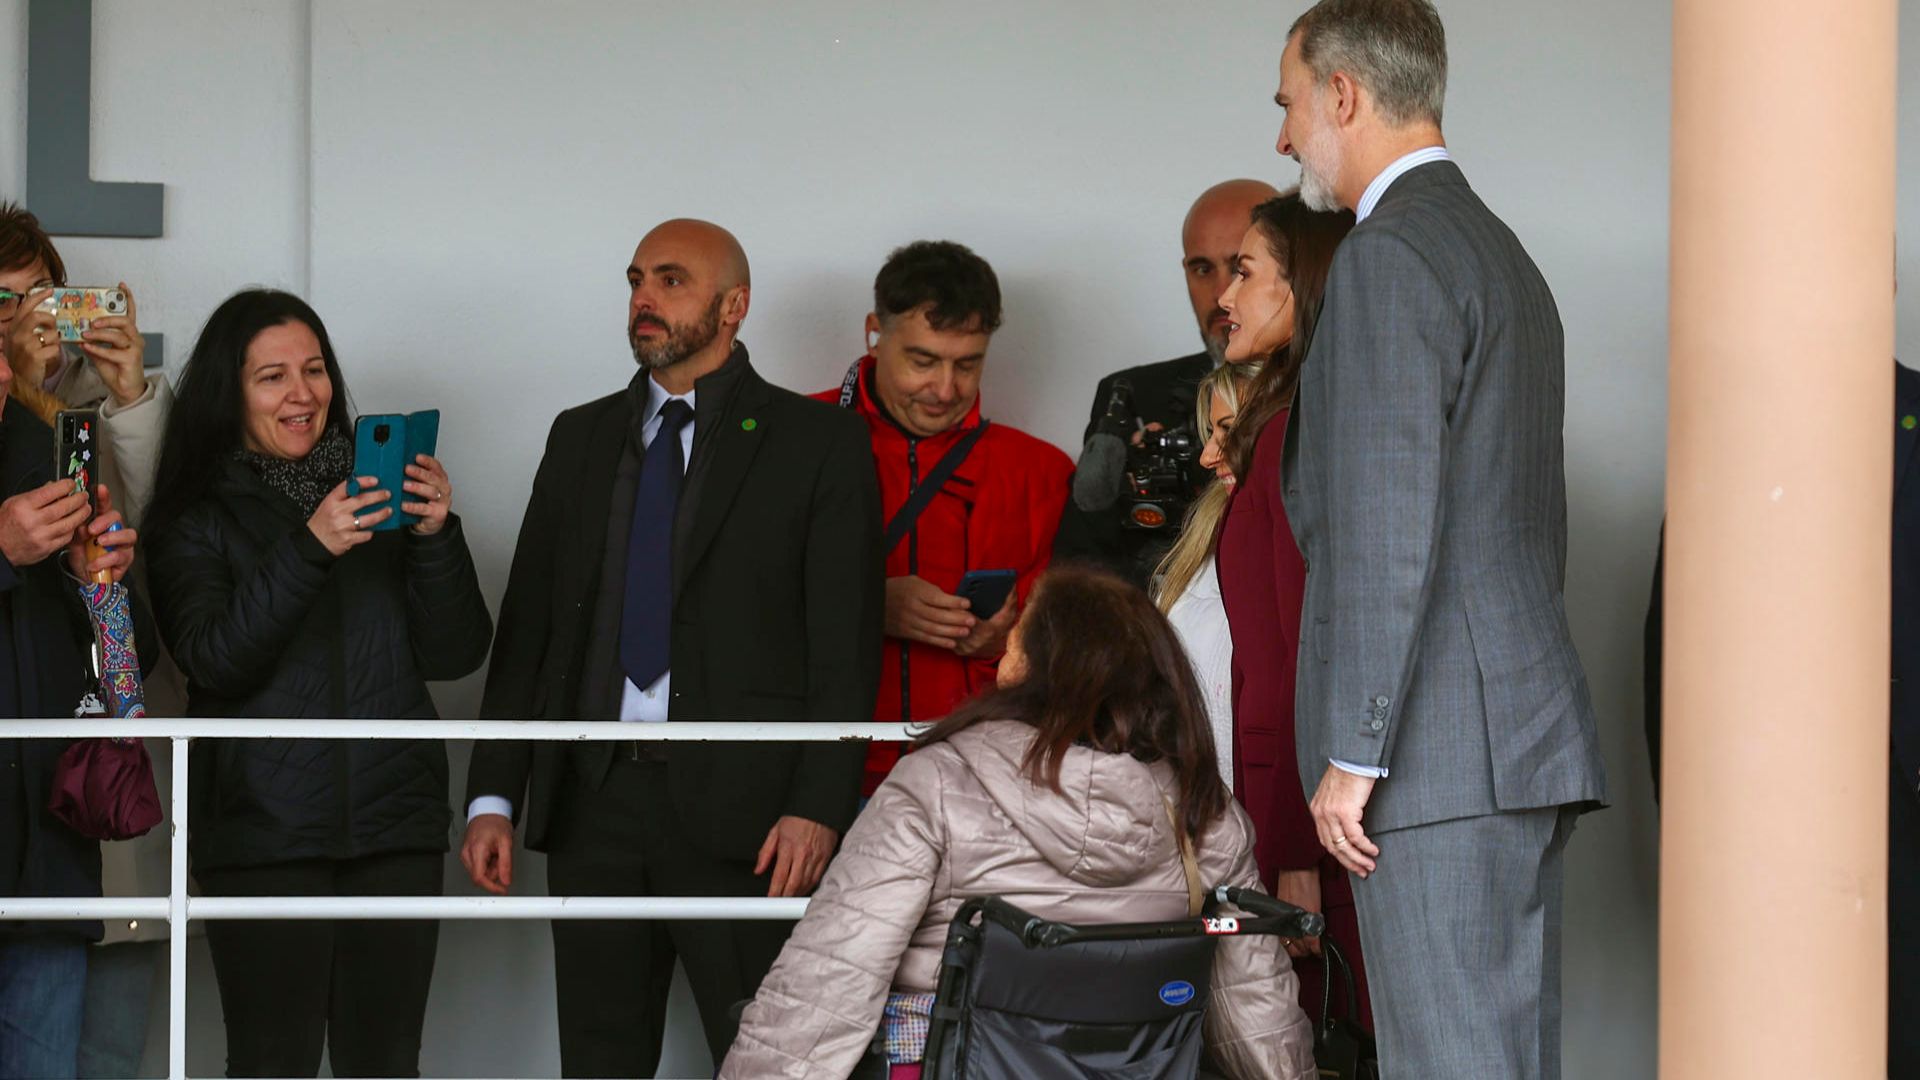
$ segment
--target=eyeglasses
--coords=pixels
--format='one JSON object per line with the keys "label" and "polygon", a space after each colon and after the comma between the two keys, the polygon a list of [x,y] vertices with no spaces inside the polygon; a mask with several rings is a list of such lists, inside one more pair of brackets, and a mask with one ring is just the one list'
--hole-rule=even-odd
{"label": "eyeglasses", "polygon": [[[11,290],[0,288],[0,320],[10,320],[17,315],[22,302],[26,294],[15,292]],[[55,287],[55,283],[47,281],[35,284],[29,292],[38,291]]]}

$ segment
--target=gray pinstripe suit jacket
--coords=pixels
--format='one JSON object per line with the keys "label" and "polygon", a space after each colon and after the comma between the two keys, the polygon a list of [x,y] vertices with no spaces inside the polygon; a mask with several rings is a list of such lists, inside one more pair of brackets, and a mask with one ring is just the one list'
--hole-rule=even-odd
{"label": "gray pinstripe suit jacket", "polygon": [[1562,436],[1564,373],[1562,330],[1549,288],[1514,234],[1484,206],[1452,162],[1435,162],[1406,172],[1344,241],[1334,259],[1322,314],[1302,376],[1282,474],[1286,508],[1308,566],[1297,696],[1297,735],[1302,784],[1311,796],[1330,758],[1389,768],[1366,810],[1370,832],[1466,817],[1570,804],[1605,803],[1606,785],[1588,686],[1570,636],[1563,600],[1567,531]]}

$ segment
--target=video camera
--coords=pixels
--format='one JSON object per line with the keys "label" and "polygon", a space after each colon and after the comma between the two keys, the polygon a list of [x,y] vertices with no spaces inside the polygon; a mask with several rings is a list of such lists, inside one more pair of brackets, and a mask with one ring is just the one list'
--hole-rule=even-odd
{"label": "video camera", "polygon": [[[1123,379],[1114,381],[1105,412],[1097,423],[1094,438],[1089,440],[1090,452],[1096,439],[1105,443],[1107,458],[1123,457],[1112,450],[1123,448],[1124,480],[1117,495],[1124,527],[1138,531],[1178,530],[1194,495],[1191,469],[1200,449],[1193,429],[1185,424],[1163,430],[1144,430],[1140,427],[1130,384]],[[1092,479],[1102,474],[1111,475],[1111,469],[1087,470],[1083,454],[1082,472]],[[1116,500],[1110,496],[1103,501],[1110,505]]]}

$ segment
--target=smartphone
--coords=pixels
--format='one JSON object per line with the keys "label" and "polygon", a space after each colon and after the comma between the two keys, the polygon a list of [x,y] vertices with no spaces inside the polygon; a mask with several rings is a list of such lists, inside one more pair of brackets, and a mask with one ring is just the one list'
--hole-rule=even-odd
{"label": "smartphone", "polygon": [[1017,572],[1011,569],[969,571],[963,577],[955,594],[970,601],[969,614],[981,620],[989,619],[998,613],[1012,593],[1017,580]]}
{"label": "smartphone", "polygon": [[39,304],[39,309],[54,315],[60,340],[64,342],[79,342],[96,319],[110,316],[126,316],[129,306],[126,292],[118,287],[75,287],[61,286],[52,288],[49,296]]}
{"label": "smartphone", "polygon": [[90,513],[98,511],[95,505],[95,488],[98,483],[98,445],[96,440],[98,415],[96,410],[61,410],[55,416],[55,476],[74,485],[75,490],[87,495]]}
{"label": "smartphone", "polygon": [[358,495],[362,490],[357,477],[370,476],[379,478],[373,488],[391,492],[391,506],[395,512],[384,521],[370,528],[374,531],[390,531],[417,523],[419,518],[400,509],[401,502],[414,500],[404,491],[403,484],[409,479],[404,470],[421,454],[435,455],[440,414],[438,409],[405,414],[362,415],[355,423],[355,446],[354,479],[349,481],[349,494]]}

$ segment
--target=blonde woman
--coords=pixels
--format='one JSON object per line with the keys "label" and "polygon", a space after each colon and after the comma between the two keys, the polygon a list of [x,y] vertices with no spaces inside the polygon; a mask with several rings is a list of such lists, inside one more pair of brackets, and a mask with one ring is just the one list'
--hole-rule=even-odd
{"label": "blonde woman", "polygon": [[1217,535],[1233,492],[1235,477],[1224,448],[1244,396],[1265,365],[1256,359],[1246,363],[1221,365],[1200,383],[1196,397],[1197,429],[1206,437],[1199,463],[1214,472],[1216,479],[1193,504],[1179,538],[1156,570],[1156,603],[1173,626],[1195,670],[1214,736],[1221,775],[1230,787],[1233,781],[1232,639],[1214,560]]}

